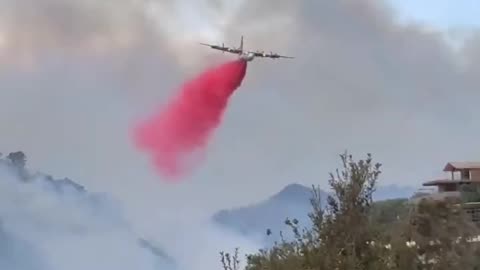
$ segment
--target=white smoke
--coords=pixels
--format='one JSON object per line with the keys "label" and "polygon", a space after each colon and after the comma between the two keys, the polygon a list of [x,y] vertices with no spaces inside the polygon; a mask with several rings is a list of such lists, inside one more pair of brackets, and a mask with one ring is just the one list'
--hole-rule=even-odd
{"label": "white smoke", "polygon": [[[197,47],[199,42],[218,44],[219,45],[223,43],[227,46],[239,47],[240,36],[245,35],[245,50],[264,50],[281,49],[286,50],[288,42],[292,39],[296,29],[296,19],[298,3],[290,1],[278,1],[273,9],[271,3],[261,3],[257,1],[247,1],[243,0],[225,1],[203,0],[196,1],[186,0],[178,0],[168,4],[163,1],[147,1],[145,7],[147,17],[162,36],[166,38],[166,44],[170,52],[174,54],[179,63],[184,66],[194,65],[200,61],[204,61],[212,57],[211,51],[202,52],[202,48]],[[276,39],[273,45],[271,39]]]}
{"label": "white smoke", "polygon": [[[34,260],[42,262],[42,265],[36,265],[29,269],[42,269],[55,270],[68,269],[72,270],[79,269],[159,269],[155,267],[157,258],[137,244],[138,238],[131,230],[128,224],[111,208],[101,203],[96,204],[74,190],[67,192],[62,195],[57,194],[40,178],[31,183],[23,183],[13,174],[1,169],[0,174],[0,215],[3,233],[15,239],[21,239],[37,253],[38,259],[28,256],[20,258],[27,261]],[[10,260],[11,264],[7,269],[16,269],[19,262],[10,258],[2,258],[4,262]]]}
{"label": "white smoke", "polygon": [[[146,46],[158,51],[168,52],[173,59],[184,68],[193,67],[206,60],[213,55],[209,49],[200,47],[198,42],[221,43],[231,46],[238,46],[241,35],[245,35],[246,49],[257,50],[286,49],[287,41],[291,39],[291,33],[295,32],[297,4],[282,0],[275,4],[275,9],[271,9],[271,4],[263,4],[245,0],[223,1],[201,0],[179,0],[175,1],[161,0],[120,0],[116,1],[68,0],[48,0],[44,1],[24,0],[18,1],[6,0],[0,2],[0,62],[20,64],[30,67],[36,64],[39,56],[50,53],[67,52],[82,55],[88,54],[101,55],[118,53],[122,54],[135,52]],[[274,44],[270,44],[272,39],[276,40]]]}
{"label": "white smoke", "polygon": [[[248,241],[241,242],[238,237],[231,236],[210,225],[210,221],[185,220],[181,223],[173,222],[152,209],[144,209],[147,214],[142,221],[127,220],[116,203],[105,195],[84,193],[71,188],[58,192],[51,183],[41,176],[26,182],[11,171],[1,166],[0,174],[0,269],[19,270],[102,270],[113,269],[117,270],[138,269],[146,270],[163,269],[177,269],[184,270],[221,268],[218,251],[238,245],[253,246]],[[135,224],[151,224],[148,241],[153,248],[161,250],[160,255],[140,244],[142,232],[134,232]]]}

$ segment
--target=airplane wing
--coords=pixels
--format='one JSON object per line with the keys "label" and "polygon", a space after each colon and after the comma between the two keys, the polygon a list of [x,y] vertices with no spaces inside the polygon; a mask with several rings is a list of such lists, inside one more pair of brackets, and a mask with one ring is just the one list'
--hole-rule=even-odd
{"label": "airplane wing", "polygon": [[214,44],[199,43],[202,45],[210,47],[210,48],[223,51],[227,51],[229,49],[223,46],[213,45]]}
{"label": "airplane wing", "polygon": [[288,56],[278,55],[274,58],[284,58],[293,59],[296,57]]}
{"label": "airplane wing", "polygon": [[253,52],[255,56],[255,57],[259,57],[276,58],[286,58],[293,59],[294,57],[289,56],[285,56],[273,53],[257,52]]}
{"label": "airplane wing", "polygon": [[242,50],[239,49],[227,48],[227,52],[228,52],[236,54],[242,53]]}
{"label": "airplane wing", "polygon": [[257,57],[265,57],[267,54],[266,53],[257,51],[258,52],[253,52],[254,56]]}
{"label": "airplane wing", "polygon": [[213,49],[219,50],[224,52],[235,53],[233,54],[238,54],[242,52],[241,50],[232,48],[226,47],[222,45],[223,46],[214,45],[212,44],[200,43],[201,45],[208,46]]}

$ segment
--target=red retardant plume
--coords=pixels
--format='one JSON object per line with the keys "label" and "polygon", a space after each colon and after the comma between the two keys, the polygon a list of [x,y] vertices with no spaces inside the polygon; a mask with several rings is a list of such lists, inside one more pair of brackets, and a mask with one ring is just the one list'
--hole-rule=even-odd
{"label": "red retardant plume", "polygon": [[240,85],[246,73],[247,62],[242,60],[235,60],[212,68],[202,73],[182,86],[178,95],[171,100],[164,109],[137,127],[134,131],[134,137],[136,145],[140,150],[147,151],[152,157],[155,166],[162,175],[173,182],[191,171],[193,165],[190,160],[195,152],[203,152],[213,132],[219,125],[230,96]]}

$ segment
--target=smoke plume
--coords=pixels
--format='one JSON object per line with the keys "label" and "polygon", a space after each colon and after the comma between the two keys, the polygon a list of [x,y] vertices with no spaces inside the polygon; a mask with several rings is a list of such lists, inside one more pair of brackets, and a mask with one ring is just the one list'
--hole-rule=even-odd
{"label": "smoke plume", "polygon": [[148,151],[153,157],[155,165],[162,174],[173,179],[182,176],[190,170],[194,164],[189,164],[189,159],[195,151],[202,153],[213,132],[219,125],[230,96],[240,85],[246,73],[247,62],[242,60],[235,60],[210,69],[204,72],[197,77],[185,83],[181,88],[179,94],[170,102],[166,108],[138,127],[135,131],[135,139],[139,148]]}
{"label": "smoke plume", "polygon": [[32,176],[28,171],[5,165],[6,161],[0,159],[0,269],[11,270],[104,270],[108,269],[123,270],[131,269],[154,270],[171,270],[214,269],[220,267],[218,251],[229,250],[238,245],[242,246],[242,252],[253,252],[258,248],[253,242],[221,230],[209,220],[200,220],[190,215],[178,216],[178,208],[172,216],[166,211],[155,209],[143,208],[135,212],[136,218],[132,218],[120,202],[114,199],[108,194],[90,192],[71,180],[58,180],[40,174]]}
{"label": "smoke plume", "polygon": [[120,212],[114,207],[102,196],[84,194],[73,189],[67,189],[62,192],[56,192],[55,187],[42,177],[33,178],[27,183],[21,180],[16,174],[2,166],[0,170],[0,240],[0,269],[40,270],[81,269],[137,269],[155,270],[162,260],[136,243],[138,239],[127,221],[122,217]]}

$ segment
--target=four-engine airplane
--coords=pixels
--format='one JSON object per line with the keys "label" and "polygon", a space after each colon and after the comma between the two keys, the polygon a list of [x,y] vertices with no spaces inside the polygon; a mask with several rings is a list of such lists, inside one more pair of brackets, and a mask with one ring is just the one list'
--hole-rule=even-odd
{"label": "four-engine airplane", "polygon": [[262,51],[244,51],[243,48],[243,36],[241,36],[241,39],[239,48],[235,48],[225,47],[223,43],[222,46],[202,43],[199,44],[203,45],[208,46],[213,49],[222,51],[224,53],[226,52],[239,55],[239,59],[240,58],[246,61],[251,61],[256,57],[262,57],[275,59],[280,58],[286,58],[293,59],[294,57],[289,56],[285,56],[270,52],[271,53],[266,53]]}

